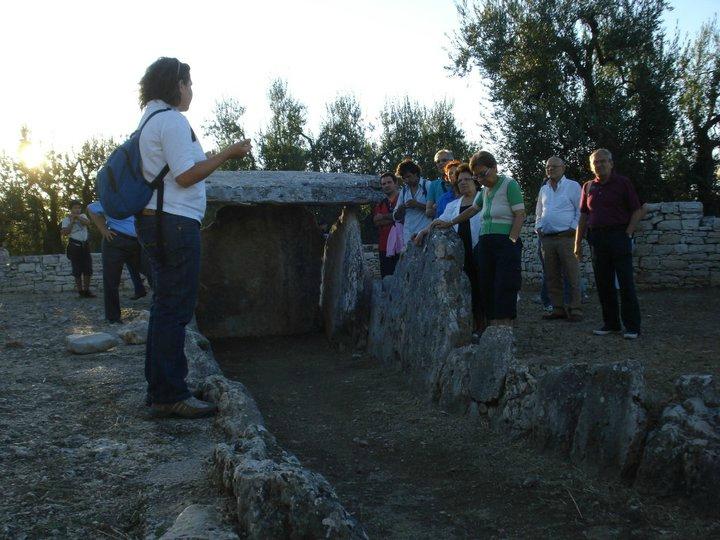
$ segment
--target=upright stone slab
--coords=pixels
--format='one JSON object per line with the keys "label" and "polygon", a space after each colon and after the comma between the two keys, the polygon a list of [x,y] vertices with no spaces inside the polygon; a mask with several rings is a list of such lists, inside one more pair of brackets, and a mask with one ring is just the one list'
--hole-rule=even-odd
{"label": "upright stone slab", "polygon": [[212,225],[202,232],[203,248],[197,318],[199,328],[208,338],[259,336],[300,334],[317,330],[319,326],[319,311],[318,307],[323,239],[312,214],[303,206],[228,206],[219,210]]}
{"label": "upright stone slab", "polygon": [[444,363],[452,350],[470,343],[472,331],[472,321],[469,280],[462,270],[464,259],[464,250],[461,240],[454,231],[433,231],[422,247],[410,245],[398,263],[394,275],[385,277],[374,289],[368,344],[368,349],[371,354],[385,362],[397,365],[423,383],[430,391],[437,377],[437,368]]}
{"label": "upright stone slab", "polygon": [[592,367],[586,389],[586,395],[575,432],[570,457],[576,462],[603,471],[619,472],[622,477],[632,477],[640,461],[647,422],[647,415],[643,405],[645,388],[644,371],[641,365],[635,361],[626,361]]}
{"label": "upright stone slab", "polygon": [[586,387],[589,376],[587,364],[569,364],[552,368],[539,379],[536,392],[535,419],[533,427],[533,436],[538,445],[544,449],[558,449],[564,454],[568,454],[571,450],[573,439],[586,393]]}
{"label": "upright stone slab", "polygon": [[365,266],[363,247],[356,208],[346,207],[332,229],[325,245],[322,269],[322,279],[320,302],[325,333],[332,341],[351,340],[353,344],[364,342],[367,330],[371,289],[371,277]]}

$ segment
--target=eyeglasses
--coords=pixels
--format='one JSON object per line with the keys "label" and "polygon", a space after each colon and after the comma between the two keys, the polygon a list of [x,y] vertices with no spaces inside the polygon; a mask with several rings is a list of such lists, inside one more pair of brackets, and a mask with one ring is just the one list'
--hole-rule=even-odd
{"label": "eyeglasses", "polygon": [[559,168],[562,166],[554,165],[548,165],[544,168],[547,170],[550,170]]}
{"label": "eyeglasses", "polygon": [[480,173],[475,174],[472,179],[479,180],[485,178],[489,175],[492,170],[491,168],[486,168],[485,170]]}

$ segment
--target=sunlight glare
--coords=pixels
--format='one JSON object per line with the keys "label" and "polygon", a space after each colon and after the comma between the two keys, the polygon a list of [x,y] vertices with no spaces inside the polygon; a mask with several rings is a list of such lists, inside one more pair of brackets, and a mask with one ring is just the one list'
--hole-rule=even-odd
{"label": "sunlight glare", "polygon": [[28,168],[39,168],[45,161],[45,155],[41,148],[37,144],[27,143],[22,143],[19,148],[18,152],[18,156],[21,162]]}

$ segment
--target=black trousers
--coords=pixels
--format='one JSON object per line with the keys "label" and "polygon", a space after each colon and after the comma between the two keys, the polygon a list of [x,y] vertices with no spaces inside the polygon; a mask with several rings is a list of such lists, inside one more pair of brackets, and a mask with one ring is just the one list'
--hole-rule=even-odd
{"label": "black trousers", "polygon": [[70,260],[72,268],[72,275],[76,278],[80,278],[82,275],[89,276],[93,275],[92,259],[88,241],[82,242],[73,239],[69,239],[66,250],[66,257]]}
{"label": "black trousers", "polygon": [[[588,230],[588,242],[591,248],[593,266],[598,294],[602,309],[604,326],[611,329],[620,330],[621,319],[626,330],[632,332],[640,332],[641,320],[640,310],[634,282],[632,254],[632,242],[625,232],[626,226],[592,229]],[[618,298],[615,286],[615,276],[617,276],[620,288],[620,309],[618,309]]]}
{"label": "black trousers", "polygon": [[388,275],[393,275],[400,255],[395,255],[388,257],[384,251],[379,251],[379,256],[381,279]]}
{"label": "black trousers", "polygon": [[479,240],[474,249],[478,273],[480,308],[488,320],[503,319],[515,319],[517,315],[517,295],[521,287],[521,264],[522,242],[519,238],[514,244],[506,234],[486,234],[480,236]]}
{"label": "black trousers", "polygon": [[140,245],[136,238],[116,232],[115,237],[111,240],[102,239],[102,248],[103,278],[105,317],[109,321],[121,321],[119,289],[123,266],[126,264],[138,271],[140,267]]}

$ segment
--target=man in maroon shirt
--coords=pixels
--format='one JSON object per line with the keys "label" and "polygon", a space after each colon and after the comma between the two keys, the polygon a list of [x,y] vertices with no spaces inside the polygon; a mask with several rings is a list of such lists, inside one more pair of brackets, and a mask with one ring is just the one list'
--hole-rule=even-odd
{"label": "man in maroon shirt", "polygon": [[[575,238],[575,255],[580,261],[582,256],[582,239],[587,229],[587,239],[591,249],[594,274],[603,316],[603,327],[593,332],[597,336],[621,331],[621,319],[625,328],[624,337],[628,339],[636,339],[640,333],[641,316],[634,283],[632,259],[632,238],[643,211],[635,189],[627,178],[614,172],[611,152],[605,149],[598,149],[590,155],[590,166],[596,177],[583,185],[580,213],[580,219]],[[620,288],[620,311],[614,281],[616,274]]]}
{"label": "man in maroon shirt", "polygon": [[380,178],[381,188],[386,197],[385,199],[375,206],[373,213],[373,222],[379,229],[379,242],[378,246],[380,263],[381,278],[393,274],[399,255],[395,255],[388,257],[386,253],[389,233],[394,223],[393,214],[398,196],[398,184],[396,176],[390,172],[384,172]]}

